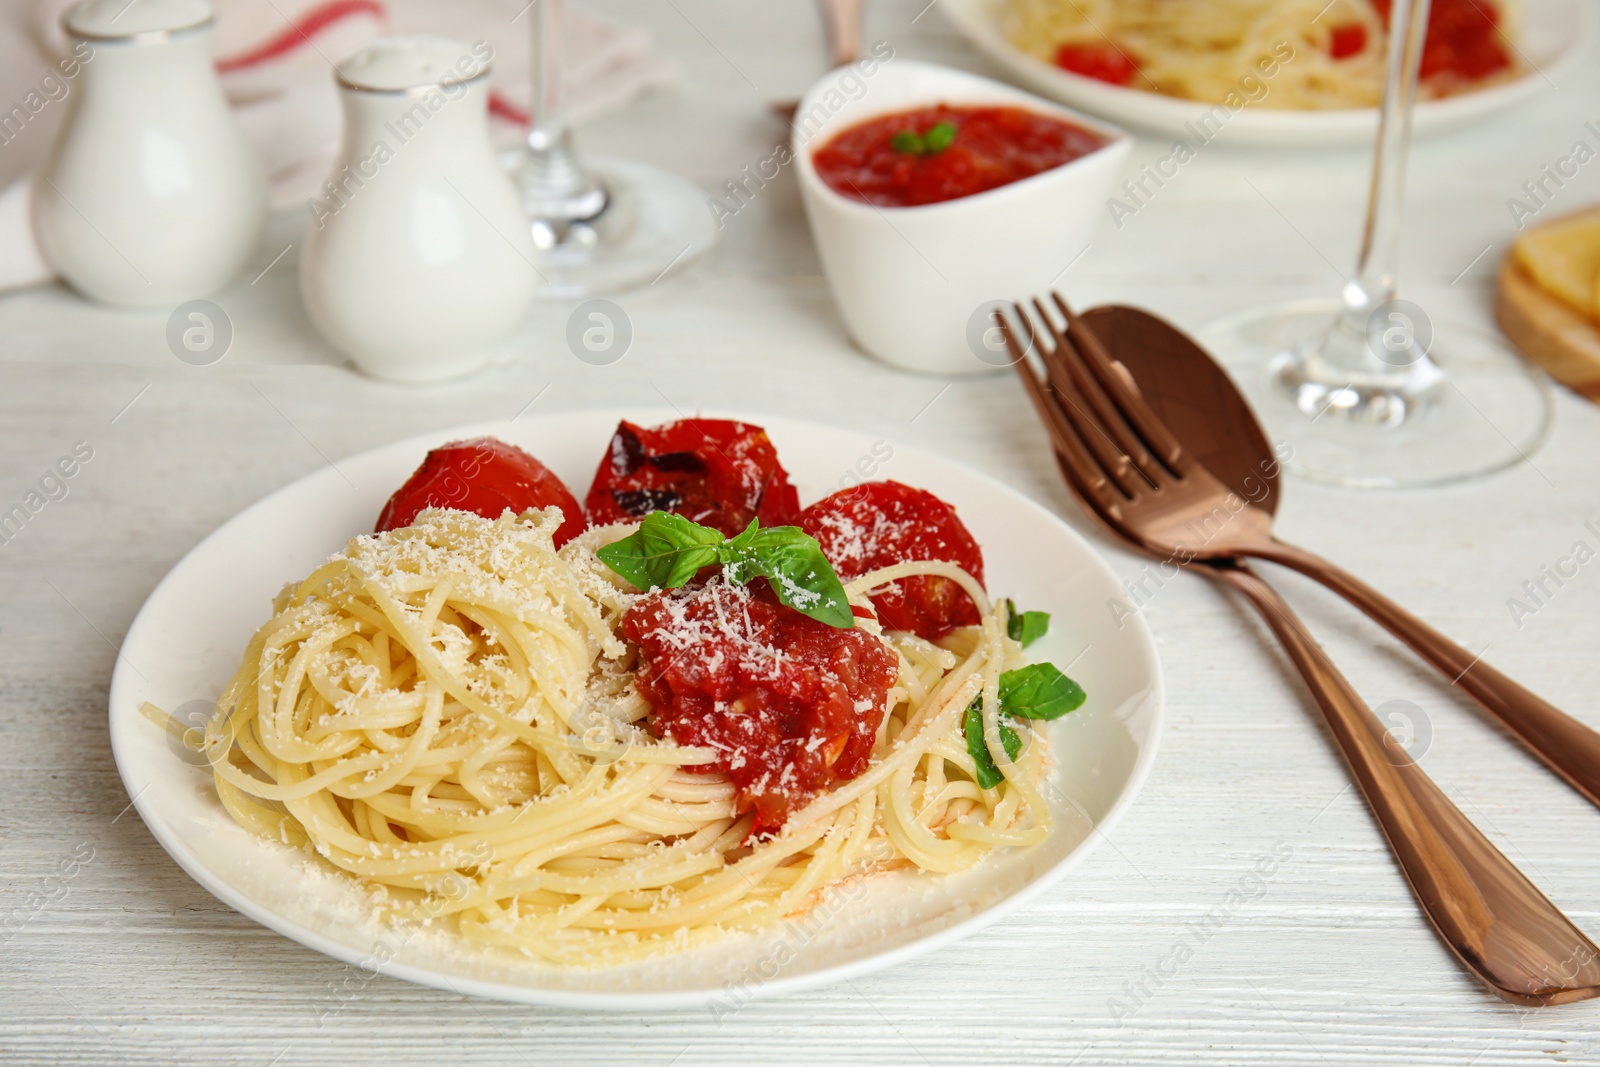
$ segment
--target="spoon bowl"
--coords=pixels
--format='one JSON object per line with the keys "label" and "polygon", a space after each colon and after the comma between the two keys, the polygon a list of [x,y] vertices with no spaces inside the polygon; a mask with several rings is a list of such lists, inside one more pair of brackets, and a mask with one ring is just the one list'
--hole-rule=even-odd
{"label": "spoon bowl", "polygon": [[1270,517],[1276,514],[1279,498],[1280,464],[1289,457],[1277,455],[1233,379],[1190,338],[1165,320],[1134,307],[1103,306],[1084,312],[1082,321],[1128,371],[1147,404],[1195,459],[1224,485]]}

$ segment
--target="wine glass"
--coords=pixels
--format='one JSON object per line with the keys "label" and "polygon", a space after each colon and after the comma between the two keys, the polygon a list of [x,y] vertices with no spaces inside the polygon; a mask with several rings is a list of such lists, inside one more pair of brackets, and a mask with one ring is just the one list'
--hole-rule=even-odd
{"label": "wine glass", "polygon": [[635,161],[598,157],[586,163],[576,149],[563,105],[563,0],[536,0],[532,22],[532,96],[526,145],[508,154],[507,163],[520,190],[537,252],[538,296],[550,299],[576,299],[651,283],[671,269],[708,251],[718,239],[715,221],[707,209],[708,195],[694,184],[660,168]]}
{"label": "wine glass", "polygon": [[1396,297],[1396,276],[1405,170],[1430,0],[1398,0],[1392,5],[1387,66],[1360,257],[1338,300],[1314,300],[1251,310],[1213,324],[1201,336],[1207,347],[1240,373],[1245,392],[1275,440],[1289,445],[1288,470],[1313,480],[1355,487],[1410,487],[1442,484],[1476,477],[1525,461],[1548,435],[1553,401],[1547,380],[1493,336],[1467,326],[1436,323],[1417,305]]}

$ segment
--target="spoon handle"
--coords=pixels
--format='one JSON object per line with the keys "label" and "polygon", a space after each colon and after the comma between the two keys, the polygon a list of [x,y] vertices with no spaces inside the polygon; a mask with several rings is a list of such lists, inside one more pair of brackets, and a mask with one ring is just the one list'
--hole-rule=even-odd
{"label": "spoon handle", "polygon": [[1443,940],[1465,965],[1507,1001],[1533,1005],[1564,1003],[1600,995],[1600,952],[1460,811],[1393,739],[1275,591],[1241,562],[1208,566],[1208,571],[1246,596],[1271,628],[1308,685],[1419,903]]}
{"label": "spoon handle", "polygon": [[1527,748],[1594,804],[1600,807],[1600,733],[1565,713],[1474,655],[1364,582],[1322,558],[1295,546],[1276,541],[1252,550],[1249,554],[1293,568],[1332,589],[1379,623],[1466,692],[1503,723]]}

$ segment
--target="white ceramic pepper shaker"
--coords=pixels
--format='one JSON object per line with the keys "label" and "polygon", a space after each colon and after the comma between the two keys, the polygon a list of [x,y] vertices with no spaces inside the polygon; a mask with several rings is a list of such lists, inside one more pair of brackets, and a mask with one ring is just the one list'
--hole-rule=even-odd
{"label": "white ceramic pepper shaker", "polygon": [[211,45],[212,11],[206,0],[86,0],[67,10],[62,23],[81,56],[81,73],[69,116],[33,189],[32,225],[46,260],[70,285],[94,300],[121,306],[169,306],[219,289],[239,275],[259,244],[266,211],[264,179],[259,165],[237,129],[214,72]]}
{"label": "white ceramic pepper shaker", "polygon": [[487,75],[491,49],[434,36],[383,39],[340,64],[337,72],[344,108],[344,146],[321,195],[307,203],[312,217],[301,260],[302,293],[311,318],[321,332],[370,376],[396,381],[425,382],[465,374],[486,364],[526,313],[537,280],[532,239],[511,180],[501,168],[488,138]]}

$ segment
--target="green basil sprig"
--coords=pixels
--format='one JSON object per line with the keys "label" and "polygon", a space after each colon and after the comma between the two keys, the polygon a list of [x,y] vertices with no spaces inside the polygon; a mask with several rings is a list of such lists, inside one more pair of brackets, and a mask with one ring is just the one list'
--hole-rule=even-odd
{"label": "green basil sprig", "polygon": [[1040,611],[1018,612],[1013,601],[1008,598],[1004,601],[1006,609],[1006,623],[1008,636],[1026,648],[1048,631],[1050,620],[1050,614]]}
{"label": "green basil sprig", "polygon": [[904,129],[897,132],[891,137],[891,147],[898,152],[920,156],[936,155],[948,149],[955,141],[957,134],[957,127],[949,122],[940,122],[931,127],[924,133],[919,133],[912,129]]}
{"label": "green basil sprig", "polygon": [[[1000,713],[1021,719],[1042,720],[1057,719],[1082,706],[1087,697],[1081,687],[1049,663],[1039,663],[1003,673],[999,680]],[[981,693],[965,709],[963,726],[968,752],[976,766],[976,781],[982,789],[993,788],[1003,780],[1003,775],[995,763],[983,733]],[[1002,722],[999,726],[1001,743],[1008,756],[1014,760],[1020,752],[1021,740],[1019,734]]]}
{"label": "green basil sprig", "polygon": [[636,532],[597,551],[598,558],[639,590],[681,588],[704,567],[721,563],[725,580],[742,585],[756,577],[766,578],[781,603],[834,628],[851,629],[855,620],[840,580],[815,539],[793,526],[761,528],[757,519],[732,540],[718,531],[662,510],[647,514]]}

